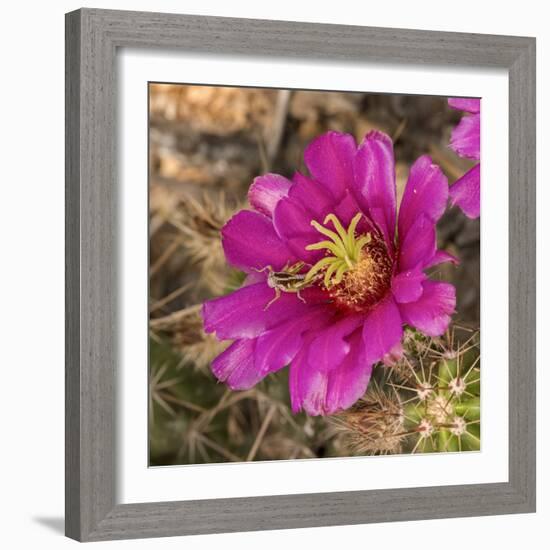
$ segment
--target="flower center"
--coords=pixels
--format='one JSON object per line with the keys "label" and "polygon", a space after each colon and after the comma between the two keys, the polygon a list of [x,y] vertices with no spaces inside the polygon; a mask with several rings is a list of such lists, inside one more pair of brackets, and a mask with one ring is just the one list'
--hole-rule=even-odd
{"label": "flower center", "polygon": [[[338,306],[360,312],[368,310],[385,295],[389,287],[392,269],[392,262],[382,241],[368,233],[356,235],[356,230],[362,214],[358,213],[351,221],[346,231],[335,214],[328,214],[322,225],[315,221],[310,224],[328,239],[307,246],[305,250],[326,250],[327,255],[316,263],[306,275],[306,281],[311,281],[322,276],[322,284],[328,291]],[[336,231],[331,230],[324,226],[330,221]]]}

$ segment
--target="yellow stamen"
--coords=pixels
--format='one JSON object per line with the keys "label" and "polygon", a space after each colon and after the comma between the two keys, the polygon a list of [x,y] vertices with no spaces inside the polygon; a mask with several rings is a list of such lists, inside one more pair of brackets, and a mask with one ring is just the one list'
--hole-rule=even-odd
{"label": "yellow stamen", "polygon": [[338,235],[334,232],[325,227],[314,220],[313,219],[310,223],[316,230],[333,240],[336,243],[340,241],[341,243],[341,240]]}
{"label": "yellow stamen", "polygon": [[348,229],[347,233],[347,237],[349,246],[353,246],[353,244],[355,236],[355,232],[357,225],[360,220],[360,215],[356,215],[352,220]]}
{"label": "yellow stamen", "polygon": [[334,257],[325,257],[315,264],[308,272],[305,279],[307,281],[311,280],[319,271],[329,266],[334,263]]}
{"label": "yellow stamen", "polygon": [[330,221],[331,221],[342,241],[345,243],[348,235],[346,231],[343,227],[339,219],[335,215],[331,213],[326,216],[323,222],[324,226]]}
{"label": "yellow stamen", "polygon": [[318,243],[312,244],[307,246],[305,250],[321,250],[325,248],[331,251],[335,255],[333,256],[345,255],[346,251],[341,247],[333,242],[324,240]]}
{"label": "yellow stamen", "polygon": [[346,264],[342,264],[337,270],[334,278],[331,283],[332,285],[336,285],[340,283],[341,282],[344,275],[348,270],[348,266]]}
{"label": "yellow stamen", "polygon": [[327,269],[326,270],[324,278],[324,284],[327,289],[331,286],[331,279],[333,275],[340,266],[342,265],[341,260],[336,259],[338,260],[334,261],[331,257],[331,263]]}
{"label": "yellow stamen", "polygon": [[[323,225],[314,220],[310,223],[317,231],[330,239],[306,246],[306,250],[319,250],[326,249],[331,255],[325,257],[318,261],[307,273],[305,279],[309,281],[322,270],[326,270],[323,281],[326,288],[339,284],[342,280],[346,272],[354,268],[360,260],[362,248],[372,240],[370,234],[354,235],[362,214],[358,213],[351,221],[347,231],[335,214],[331,213],[326,216]],[[328,222],[332,223],[336,232],[324,227]]]}

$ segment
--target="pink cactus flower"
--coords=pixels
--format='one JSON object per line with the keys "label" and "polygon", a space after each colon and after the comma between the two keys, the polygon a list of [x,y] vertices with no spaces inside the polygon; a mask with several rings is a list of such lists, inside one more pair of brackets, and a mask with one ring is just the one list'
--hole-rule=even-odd
{"label": "pink cactus flower", "polygon": [[448,183],[440,168],[427,156],[421,157],[412,165],[398,214],[397,207],[393,143],[387,135],[375,131],[369,133],[358,147],[352,135],[329,132],[318,137],[305,149],[304,158],[311,177],[296,173],[291,181],[279,175],[269,174],[256,178],[248,193],[251,209],[238,212],[222,229],[222,240],[227,263],[247,273],[245,284],[233,293],[205,302],[202,312],[205,330],[233,343],[211,364],[214,375],[234,390],[249,389],[269,374],[289,365],[289,387],[293,412],[304,410],[308,415],[329,415],[348,408],[365,393],[375,362],[396,360],[400,355],[404,326],[409,325],[430,336],[440,336],[447,328],[455,308],[455,288],[450,284],[429,279],[425,271],[434,265],[456,259],[436,247],[436,223],[442,215],[448,201]]}
{"label": "pink cactus flower", "polygon": [[[448,98],[448,104],[454,109],[464,111],[470,114],[465,115],[454,129],[451,136],[450,147],[461,157],[480,161],[480,99]],[[449,193],[452,204],[459,206],[466,216],[472,219],[478,218],[480,214],[480,164],[478,163],[455,182],[450,188]]]}

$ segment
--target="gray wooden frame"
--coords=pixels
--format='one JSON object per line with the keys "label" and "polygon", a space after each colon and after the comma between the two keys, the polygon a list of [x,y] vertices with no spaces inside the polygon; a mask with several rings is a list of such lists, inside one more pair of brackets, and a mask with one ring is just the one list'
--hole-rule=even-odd
{"label": "gray wooden frame", "polygon": [[[535,39],[530,38],[271,21],[87,9],[82,9],[66,15],[66,535],[82,541],[322,526],[466,516],[535,512]],[[115,503],[115,380],[117,349],[116,318],[116,271],[117,189],[115,159],[115,55],[120,47],[165,48],[208,53],[450,65],[506,68],[509,72],[510,281],[509,354],[509,481],[505,483],[172,502],[121,504]]]}

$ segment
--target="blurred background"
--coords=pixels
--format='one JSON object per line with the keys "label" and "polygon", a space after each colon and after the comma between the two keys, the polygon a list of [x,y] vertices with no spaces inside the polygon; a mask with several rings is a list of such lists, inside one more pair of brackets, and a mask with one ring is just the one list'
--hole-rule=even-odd
{"label": "blurred background", "polygon": [[[368,131],[378,128],[394,139],[399,199],[411,165],[418,156],[428,152],[452,183],[473,165],[447,148],[451,131],[463,115],[449,108],[444,97],[218,87],[171,84],[149,84],[150,239],[150,465],[163,465],[231,461],[266,460],[445,450],[468,450],[477,448],[468,438],[449,439],[442,431],[438,440],[420,441],[407,423],[420,421],[416,411],[403,415],[403,402],[414,401],[421,371],[435,387],[442,377],[450,377],[460,365],[438,371],[438,365],[427,374],[415,358],[421,356],[435,364],[443,354],[453,350],[469,369],[470,394],[479,393],[479,220],[469,220],[456,208],[449,209],[438,225],[439,246],[460,257],[460,266],[438,266],[436,275],[453,283],[457,289],[456,330],[439,342],[411,338],[409,363],[388,382],[388,372],[377,372],[364,401],[346,415],[333,418],[314,418],[290,413],[286,368],[247,392],[230,392],[210,374],[210,362],[225,346],[203,332],[199,308],[203,301],[240,287],[243,276],[226,265],[219,237],[220,228],[235,211],[246,206],[246,194],[254,177],[271,171],[290,177],[295,170],[306,171],[302,153],[309,140],[330,129],[353,134],[359,142]],[[387,411],[399,410],[399,422],[391,424]],[[442,402],[444,416],[452,414],[445,397]],[[409,430],[413,435],[400,436]]]}

